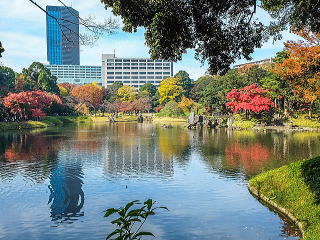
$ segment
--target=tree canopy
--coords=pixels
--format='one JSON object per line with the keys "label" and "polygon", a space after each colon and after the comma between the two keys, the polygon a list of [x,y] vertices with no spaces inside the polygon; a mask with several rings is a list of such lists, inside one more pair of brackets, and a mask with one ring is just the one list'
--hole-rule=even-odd
{"label": "tree canopy", "polygon": [[7,94],[9,91],[14,89],[15,87],[15,74],[13,70],[11,68],[3,66],[0,66],[0,96],[3,95]]}
{"label": "tree canopy", "polygon": [[[122,17],[124,25],[123,30],[129,32],[137,31],[137,27],[144,27],[146,31],[145,36],[147,46],[150,47],[150,54],[152,58],[158,58],[173,61],[181,60],[183,54],[189,49],[195,49],[196,53],[196,58],[203,62],[208,60],[209,66],[210,73],[226,72],[231,64],[240,58],[251,59],[250,54],[257,48],[261,47],[264,40],[271,35],[277,35],[281,30],[291,27],[296,30],[300,30],[307,25],[312,30],[319,30],[319,9],[317,0],[260,0],[245,0],[241,1],[233,0],[218,1],[208,0],[159,0],[155,1],[145,0],[101,0],[105,5],[105,7],[111,7],[114,14]],[[255,19],[257,4],[269,12],[277,21],[268,26]]]}
{"label": "tree canopy", "polygon": [[27,91],[38,90],[55,93],[59,94],[59,89],[57,85],[57,78],[51,74],[50,70],[49,70],[42,64],[38,62],[33,62],[27,69],[23,69],[22,73],[23,77],[22,86],[23,90]]}

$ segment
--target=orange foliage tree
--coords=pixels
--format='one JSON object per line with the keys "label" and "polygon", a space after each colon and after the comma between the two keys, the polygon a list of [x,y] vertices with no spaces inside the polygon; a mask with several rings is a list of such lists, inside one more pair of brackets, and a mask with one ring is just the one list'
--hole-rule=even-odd
{"label": "orange foliage tree", "polygon": [[285,43],[285,50],[288,54],[289,57],[276,64],[273,70],[273,72],[279,75],[281,79],[285,81],[293,87],[295,92],[303,101],[305,103],[309,105],[310,109],[309,113],[311,114],[312,105],[320,96],[320,34],[311,33],[306,30],[297,33],[305,39],[304,41],[289,41]]}
{"label": "orange foliage tree", "polygon": [[81,102],[87,102],[91,103],[94,107],[96,107],[102,102],[104,93],[103,88],[100,87],[94,84],[85,84],[87,85],[79,86],[75,87],[71,90],[70,95],[75,97]]}

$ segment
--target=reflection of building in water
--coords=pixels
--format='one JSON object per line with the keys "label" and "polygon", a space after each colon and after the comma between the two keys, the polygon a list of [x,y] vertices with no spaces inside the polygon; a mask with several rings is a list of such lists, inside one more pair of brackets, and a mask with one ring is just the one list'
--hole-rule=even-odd
{"label": "reflection of building in water", "polygon": [[137,175],[143,173],[153,173],[168,176],[173,176],[173,159],[165,157],[159,150],[159,148],[153,143],[148,145],[139,143],[139,137],[136,143],[129,146],[118,144],[118,142],[108,141],[106,149],[105,170],[106,175],[112,175],[125,173],[129,175]]}
{"label": "reflection of building in water", "polygon": [[81,210],[84,204],[84,193],[82,189],[83,182],[82,179],[83,176],[81,163],[72,161],[68,161],[68,163],[58,162],[56,166],[52,169],[52,173],[50,177],[50,183],[49,188],[51,193],[49,199],[48,203],[51,203],[50,210],[51,208],[51,217],[53,221],[70,222],[74,221],[79,217],[85,215]]}

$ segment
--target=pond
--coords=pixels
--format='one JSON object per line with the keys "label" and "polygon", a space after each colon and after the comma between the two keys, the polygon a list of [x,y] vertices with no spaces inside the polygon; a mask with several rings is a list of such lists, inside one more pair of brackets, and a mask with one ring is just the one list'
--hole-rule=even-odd
{"label": "pond", "polygon": [[269,131],[265,132],[216,130],[188,130],[181,126],[166,129],[152,124],[118,123],[114,124],[93,124],[73,125],[61,128],[38,129],[30,131],[0,133],[0,239],[10,240],[15,239],[31,240],[38,239],[104,239],[113,228],[109,223],[110,219],[103,218],[103,211],[110,207],[119,207],[132,200],[152,198],[164,206],[168,207],[170,211],[161,211],[156,216],[152,216],[145,226],[145,230],[151,231],[160,239],[166,240],[189,239],[209,240],[260,239],[299,239],[297,228],[289,221],[261,204],[247,191],[247,184],[249,177],[263,171],[279,167],[299,159],[320,155],[319,141],[320,133],[310,132],[289,133]]}

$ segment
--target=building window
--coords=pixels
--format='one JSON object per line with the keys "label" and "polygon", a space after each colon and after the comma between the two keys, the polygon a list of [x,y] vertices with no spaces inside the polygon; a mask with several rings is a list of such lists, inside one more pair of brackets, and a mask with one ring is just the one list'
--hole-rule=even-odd
{"label": "building window", "polygon": [[107,79],[114,79],[114,76],[107,76]]}
{"label": "building window", "polygon": [[152,74],[153,76],[154,72],[149,72],[146,74],[151,75]]}
{"label": "building window", "polygon": [[122,69],[122,67],[115,67],[115,69]]}
{"label": "building window", "polygon": [[138,76],[133,76],[130,78],[134,79],[138,79]]}
{"label": "building window", "polygon": [[114,67],[107,67],[107,69],[114,69]]}
{"label": "building window", "polygon": [[115,63],[115,66],[122,66],[122,63]]}
{"label": "building window", "polygon": [[162,75],[162,72],[155,72],[156,75]]}
{"label": "building window", "polygon": [[108,76],[110,74],[111,75],[115,74],[113,73],[115,72],[107,72]]}
{"label": "building window", "polygon": [[154,69],[154,67],[149,67],[146,69]]}
{"label": "building window", "polygon": [[115,62],[122,62],[122,59],[115,59]]}
{"label": "building window", "polygon": [[155,67],[155,69],[160,69],[161,71],[162,67]]}
{"label": "building window", "polygon": [[146,69],[146,67],[139,67],[139,69]]}
{"label": "building window", "polygon": [[136,63],[131,63],[132,66],[138,66],[140,64]]}
{"label": "building window", "polygon": [[116,76],[115,79],[122,79],[122,76]]}
{"label": "building window", "polygon": [[165,72],[162,74],[170,74],[170,72]]}
{"label": "building window", "polygon": [[136,59],[132,59],[131,62],[138,62],[138,60]]}
{"label": "building window", "polygon": [[146,76],[139,76],[139,79],[146,79]]}
{"label": "building window", "polygon": [[123,69],[130,69],[130,67],[123,67]]}
{"label": "building window", "polygon": [[131,74],[138,74],[138,72],[131,72]]}
{"label": "building window", "polygon": [[131,69],[138,69],[138,67],[131,67]]}
{"label": "building window", "polygon": [[146,72],[139,72],[139,74],[146,74]]}
{"label": "building window", "polygon": [[130,76],[123,76],[123,79],[130,79]]}
{"label": "building window", "polygon": [[114,59],[107,59],[107,62],[114,62]]}

